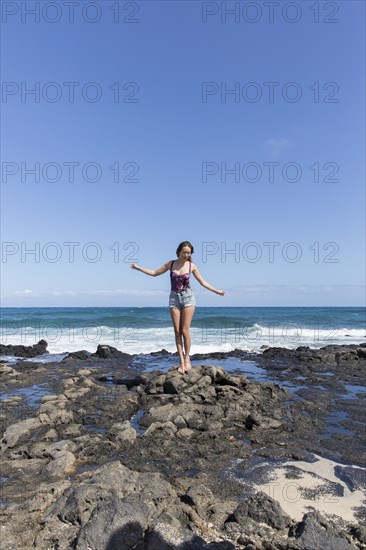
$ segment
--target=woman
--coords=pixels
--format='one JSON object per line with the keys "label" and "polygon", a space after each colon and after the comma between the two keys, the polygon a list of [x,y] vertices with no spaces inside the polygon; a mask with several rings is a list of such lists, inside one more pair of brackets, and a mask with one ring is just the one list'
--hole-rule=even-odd
{"label": "woman", "polygon": [[[155,277],[164,273],[169,269],[171,281],[171,290],[169,298],[169,303],[170,313],[174,328],[176,345],[180,360],[179,373],[183,374],[191,369],[191,365],[189,356],[191,344],[190,329],[191,322],[194,314],[196,304],[194,295],[190,285],[189,279],[191,272],[200,284],[204,287],[219,295],[223,296],[225,291],[216,289],[204,280],[197,267],[191,260],[194,249],[190,242],[185,241],[180,243],[176,251],[177,260],[170,261],[166,262],[163,266],[155,270],[144,269],[136,264],[131,264],[130,268],[138,270],[144,273]],[[184,341],[185,356],[183,356],[182,336]]]}

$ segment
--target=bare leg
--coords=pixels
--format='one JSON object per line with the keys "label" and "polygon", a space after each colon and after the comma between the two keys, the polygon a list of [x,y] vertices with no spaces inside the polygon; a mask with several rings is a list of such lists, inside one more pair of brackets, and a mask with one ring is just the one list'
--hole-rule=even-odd
{"label": "bare leg", "polygon": [[190,327],[193,316],[195,309],[195,305],[190,307],[184,308],[182,310],[182,331],[184,342],[185,357],[184,360],[184,370],[187,371],[191,369],[191,365],[189,356],[191,345]]}
{"label": "bare leg", "polygon": [[182,315],[180,310],[172,307],[170,307],[170,313],[173,324],[175,336],[175,340],[177,349],[180,359],[180,366],[177,371],[183,374],[184,372],[184,360],[182,342],[182,334],[181,329]]}

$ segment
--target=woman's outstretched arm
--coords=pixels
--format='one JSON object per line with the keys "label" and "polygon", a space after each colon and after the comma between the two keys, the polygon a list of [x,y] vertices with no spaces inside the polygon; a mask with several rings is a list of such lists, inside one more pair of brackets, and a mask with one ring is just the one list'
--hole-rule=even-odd
{"label": "woman's outstretched arm", "polygon": [[225,290],[219,290],[214,287],[204,280],[198,269],[194,263],[192,266],[192,272],[195,277],[200,284],[204,287],[213,292],[222,296],[225,294]]}
{"label": "woman's outstretched arm", "polygon": [[159,268],[155,270],[151,270],[149,269],[143,268],[136,264],[131,264],[129,267],[136,270],[141,271],[141,272],[154,277],[162,274],[166,272],[170,267],[170,265],[171,261],[169,261]]}

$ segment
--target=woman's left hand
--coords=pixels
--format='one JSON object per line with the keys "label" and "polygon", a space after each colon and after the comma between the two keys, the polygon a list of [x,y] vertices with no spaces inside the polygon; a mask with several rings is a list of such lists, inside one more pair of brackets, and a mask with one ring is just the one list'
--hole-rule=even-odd
{"label": "woman's left hand", "polygon": [[225,294],[225,291],[223,290],[218,290],[217,293],[218,294],[222,296],[226,295]]}

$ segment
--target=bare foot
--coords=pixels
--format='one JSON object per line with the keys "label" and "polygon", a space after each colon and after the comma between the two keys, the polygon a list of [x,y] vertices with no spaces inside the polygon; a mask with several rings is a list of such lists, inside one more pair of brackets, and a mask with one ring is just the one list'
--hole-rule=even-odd
{"label": "bare foot", "polygon": [[184,366],[185,372],[186,372],[192,369],[191,363],[189,358],[187,360],[186,358],[184,362]]}
{"label": "bare foot", "polygon": [[177,370],[180,374],[184,374],[185,370],[184,364],[181,363],[179,368]]}

